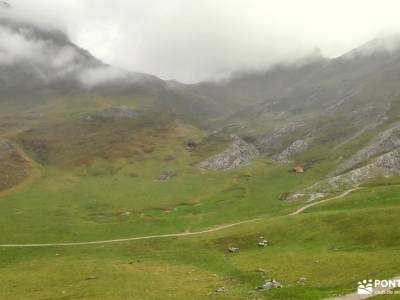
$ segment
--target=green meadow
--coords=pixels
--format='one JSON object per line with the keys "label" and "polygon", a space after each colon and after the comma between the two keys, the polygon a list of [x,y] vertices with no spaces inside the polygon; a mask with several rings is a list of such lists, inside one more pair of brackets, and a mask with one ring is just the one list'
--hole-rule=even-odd
{"label": "green meadow", "polygon": [[[400,249],[399,185],[380,182],[368,185],[346,197],[313,207],[296,216],[286,215],[305,204],[282,202],[282,194],[308,185],[317,179],[311,173],[299,174],[288,172],[288,166],[279,166],[265,160],[259,160],[242,169],[218,172],[200,170],[194,167],[195,154],[181,149],[179,158],[164,160],[170,149],[160,150],[144,160],[121,159],[113,161],[98,159],[83,167],[71,170],[46,166],[40,166],[41,176],[30,185],[0,198],[0,244],[80,242],[195,231],[255,218],[263,220],[201,235],[153,239],[85,246],[60,246],[44,248],[0,248],[0,299],[317,299],[354,291],[358,280],[366,278],[387,278],[397,275],[400,264],[398,253]],[[267,278],[274,278],[284,285],[282,289],[260,292],[255,289]],[[158,181],[159,174],[166,170],[174,170],[178,175],[166,181]],[[268,239],[272,245],[263,249],[257,246],[260,236]],[[238,253],[228,253],[227,249],[232,246],[241,248]],[[226,292],[215,292],[218,287],[224,287]],[[307,278],[304,283],[297,282],[302,277]]]}
{"label": "green meadow", "polygon": [[[399,212],[400,178],[378,179],[343,197],[310,208],[300,214],[292,216],[287,215],[308,203],[300,201],[290,203],[284,200],[289,193],[300,190],[323,178],[335,163],[324,159],[321,153],[333,150],[328,144],[297,157],[309,169],[303,174],[289,173],[290,165],[280,165],[266,159],[257,159],[244,168],[222,171],[208,171],[197,168],[196,164],[227,146],[229,141],[224,135],[204,135],[196,128],[180,123],[171,123],[166,115],[154,123],[143,120],[121,123],[90,123],[70,110],[71,117],[51,125],[52,120],[42,120],[36,129],[10,138],[32,161],[31,179],[0,195],[0,244],[69,243],[99,241],[199,231],[253,219],[260,220],[227,228],[219,231],[190,236],[171,237],[88,245],[12,248],[0,247],[0,300],[103,299],[107,300],[138,299],[320,299],[355,291],[357,281],[367,278],[388,278],[399,275],[400,225]],[[282,282],[283,288],[262,292],[255,290],[268,277]],[[261,236],[269,241],[271,246],[262,249],[258,246]],[[159,177],[167,171],[175,175],[165,181]],[[184,144],[190,139],[198,145],[190,150]],[[228,247],[239,247],[239,253],[229,253]],[[224,292],[215,291],[223,286]]]}

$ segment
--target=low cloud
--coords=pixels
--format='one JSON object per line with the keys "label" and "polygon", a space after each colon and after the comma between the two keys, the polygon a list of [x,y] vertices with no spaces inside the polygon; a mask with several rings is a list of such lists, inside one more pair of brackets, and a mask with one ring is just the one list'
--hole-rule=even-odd
{"label": "low cloud", "polygon": [[128,73],[120,69],[112,67],[106,66],[91,68],[86,68],[80,71],[78,75],[79,80],[87,87],[91,88],[92,87],[106,83],[115,82],[127,81],[130,77]]}
{"label": "low cloud", "polygon": [[[83,50],[77,48],[69,43],[67,39],[62,33],[55,31],[44,32],[28,24],[18,25],[11,23],[9,25],[3,24],[0,25],[0,66],[23,65],[36,73],[37,77],[47,82],[67,78],[74,78],[78,80],[87,87],[91,87],[109,82],[126,80],[129,77],[127,72],[117,68],[104,65],[97,61]],[[53,38],[46,38],[47,34]]]}
{"label": "low cloud", "polygon": [[2,25],[0,27],[0,65],[5,65],[22,64],[26,63],[34,67],[38,70],[54,71],[52,75],[63,76],[79,67],[79,61],[82,60],[82,56],[78,52],[73,46],[69,45],[56,44],[52,39],[41,39],[34,35],[29,27],[24,27],[14,28]]}
{"label": "low cloud", "polygon": [[233,71],[266,68],[278,62],[293,60],[309,55],[316,48],[320,48],[324,56],[337,57],[389,30],[400,32],[400,19],[398,15],[400,4],[398,0],[338,0],[334,2],[315,0],[294,1],[290,0],[201,0],[150,0],[146,1],[138,0],[84,0],[8,0],[12,7],[8,13],[14,18],[26,20],[47,27],[51,25],[67,32],[74,43],[88,49],[97,57],[108,64],[131,71],[153,74],[165,79],[176,79],[186,82],[194,82],[207,79],[223,77]]}

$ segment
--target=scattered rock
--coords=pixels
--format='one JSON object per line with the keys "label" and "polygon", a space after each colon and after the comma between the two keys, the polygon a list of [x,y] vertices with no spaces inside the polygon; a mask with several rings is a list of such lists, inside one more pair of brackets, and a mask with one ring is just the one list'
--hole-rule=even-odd
{"label": "scattered rock", "polygon": [[157,179],[159,181],[165,181],[170,179],[178,175],[177,174],[177,173],[173,171],[169,170],[170,171],[165,171],[161,173]]}
{"label": "scattered rock", "polygon": [[93,114],[89,116],[88,115],[88,119],[95,118],[99,119],[116,121],[132,119],[138,116],[139,112],[138,111],[131,108],[124,106],[120,106],[122,107],[111,107],[103,108],[98,110]]}
{"label": "scattered rock", "polygon": [[225,287],[220,287],[216,289],[215,292],[219,293],[226,292],[226,291]]}
{"label": "scattered rock", "polygon": [[267,272],[262,268],[258,268],[257,267],[256,272],[265,274]]}
{"label": "scattered rock", "polygon": [[121,212],[120,216],[126,217],[132,214],[130,213],[132,212],[127,211],[122,213]]}
{"label": "scattered rock", "polygon": [[228,250],[230,253],[235,253],[239,251],[239,248],[235,247],[229,247]]}
{"label": "scattered rock", "polygon": [[259,242],[258,245],[260,247],[265,247],[269,246],[269,242],[267,240],[263,240]]}
{"label": "scattered rock", "polygon": [[297,282],[298,284],[303,285],[306,283],[307,279],[306,277],[300,277]]}
{"label": "scattered rock", "polygon": [[189,150],[194,149],[192,148],[196,147],[197,143],[192,140],[187,140],[189,141],[185,141],[184,144],[186,149]]}
{"label": "scattered rock", "polygon": [[264,291],[277,288],[282,288],[282,284],[277,281],[274,279],[266,279],[262,285],[257,287],[257,290],[262,291]]}
{"label": "scattered rock", "polygon": [[309,200],[310,202],[325,197],[325,194],[323,193],[314,193],[310,195]]}

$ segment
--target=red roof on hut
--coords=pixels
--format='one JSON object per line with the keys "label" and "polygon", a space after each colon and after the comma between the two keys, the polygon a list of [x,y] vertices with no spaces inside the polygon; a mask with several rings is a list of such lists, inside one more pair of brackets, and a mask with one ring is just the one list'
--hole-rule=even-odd
{"label": "red roof on hut", "polygon": [[294,172],[299,173],[303,173],[304,171],[303,167],[299,165],[295,165],[295,167],[294,165],[292,169],[293,171]]}

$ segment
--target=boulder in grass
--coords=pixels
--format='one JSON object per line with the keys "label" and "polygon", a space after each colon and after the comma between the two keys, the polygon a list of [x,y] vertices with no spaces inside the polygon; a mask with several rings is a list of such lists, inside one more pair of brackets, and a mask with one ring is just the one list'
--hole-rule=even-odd
{"label": "boulder in grass", "polygon": [[259,247],[263,248],[269,246],[269,242],[267,240],[263,240],[259,242],[258,245]]}
{"label": "boulder in grass", "polygon": [[159,181],[165,181],[170,179],[178,175],[177,174],[177,173],[173,171],[169,170],[171,171],[165,171],[161,173],[157,179]]}
{"label": "boulder in grass", "polygon": [[257,290],[262,291],[266,291],[272,289],[281,288],[283,287],[282,284],[274,279],[266,279],[262,285],[257,287]]}
{"label": "boulder in grass", "polygon": [[299,285],[305,285],[307,281],[307,278],[305,277],[300,277],[297,282]]}
{"label": "boulder in grass", "polygon": [[235,247],[229,247],[228,250],[230,253],[235,253],[239,251],[239,248]]}

